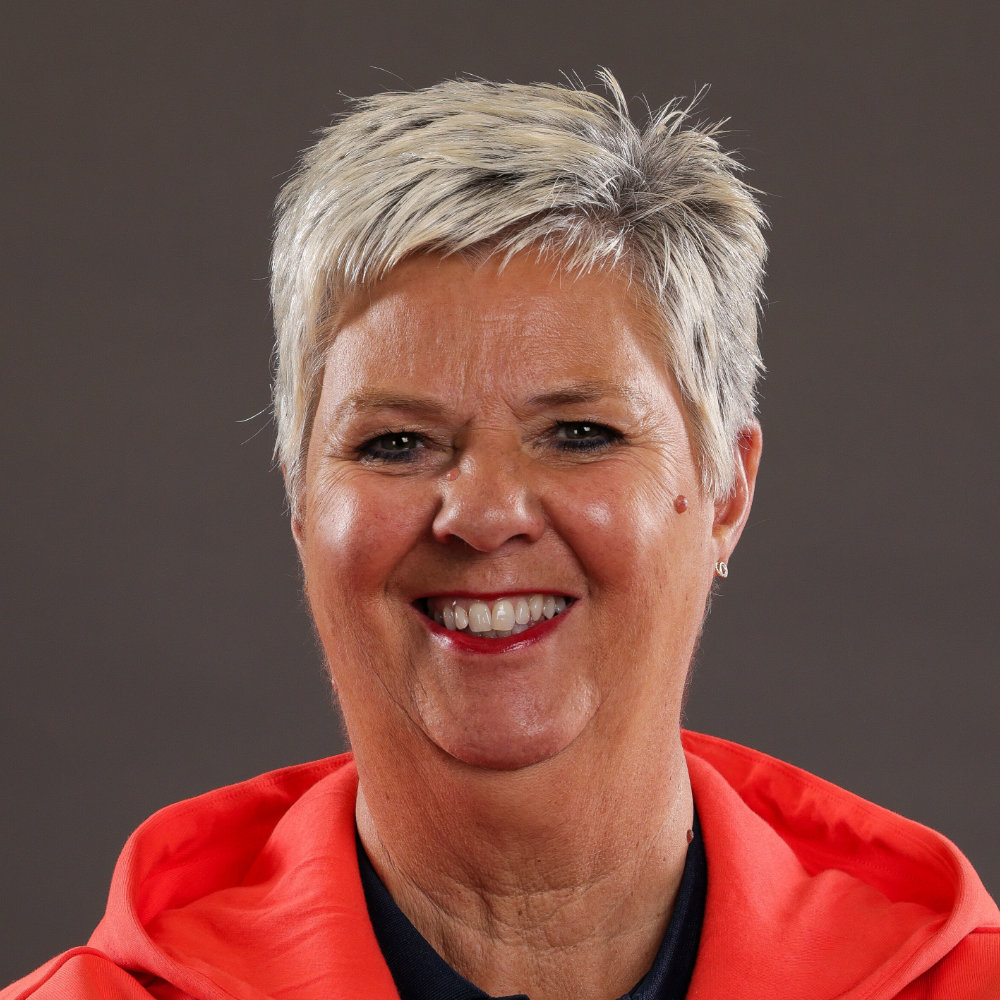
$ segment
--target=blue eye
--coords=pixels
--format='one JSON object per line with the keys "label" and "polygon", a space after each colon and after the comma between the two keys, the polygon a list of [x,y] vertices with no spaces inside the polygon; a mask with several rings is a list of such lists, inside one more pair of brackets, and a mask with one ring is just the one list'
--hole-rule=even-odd
{"label": "blue eye", "polygon": [[362,460],[370,462],[386,462],[390,463],[411,461],[418,450],[423,449],[426,445],[421,435],[408,431],[387,432],[368,440],[358,448],[358,453]]}
{"label": "blue eye", "polygon": [[593,451],[607,448],[622,440],[623,435],[618,431],[606,425],[588,421],[560,422],[555,429],[553,437],[559,449],[565,451]]}

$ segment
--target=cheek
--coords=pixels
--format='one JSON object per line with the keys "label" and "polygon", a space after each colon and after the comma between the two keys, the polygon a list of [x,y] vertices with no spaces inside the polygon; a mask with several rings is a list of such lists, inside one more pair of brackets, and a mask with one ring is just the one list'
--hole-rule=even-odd
{"label": "cheek", "polygon": [[674,507],[674,493],[648,480],[619,483],[609,476],[588,484],[589,488],[580,485],[563,492],[558,501],[561,530],[583,562],[587,564],[588,575],[596,581],[614,586],[636,586],[635,574],[642,568],[679,558],[695,534],[697,515],[693,512],[678,514]]}
{"label": "cheek", "polygon": [[[703,618],[711,577],[711,507],[689,494],[688,508],[679,514],[674,506],[673,477],[663,476],[668,487],[660,486],[659,477],[631,477],[626,484],[606,478],[589,491],[573,490],[562,510],[562,533],[583,567],[596,613],[594,640],[598,645],[605,641],[619,647],[646,650],[655,662],[680,664],[685,670]],[[653,682],[638,677],[636,683]]]}
{"label": "cheek", "polygon": [[387,489],[383,481],[376,488],[362,480],[346,478],[339,481],[331,481],[315,492],[307,513],[306,575],[311,584],[320,587],[327,595],[346,594],[351,601],[365,601],[382,592],[394,567],[420,534],[422,517],[419,499],[409,494],[413,491]]}
{"label": "cheek", "polygon": [[396,491],[386,489],[383,482],[376,490],[363,480],[344,477],[335,482],[332,478],[314,490],[306,509],[307,523],[304,551],[304,568],[313,620],[326,653],[330,676],[353,740],[360,715],[352,706],[378,703],[387,688],[396,686],[386,660],[401,669],[404,660],[396,646],[400,633],[386,598],[392,575],[417,537],[417,498],[396,496]]}

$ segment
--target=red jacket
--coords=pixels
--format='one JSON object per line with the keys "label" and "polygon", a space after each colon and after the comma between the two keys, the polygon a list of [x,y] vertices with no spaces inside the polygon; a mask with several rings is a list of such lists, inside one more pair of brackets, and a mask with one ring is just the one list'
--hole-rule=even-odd
{"label": "red jacket", "polygon": [[[715,738],[685,733],[689,768],[708,855],[709,885],[704,928],[689,997],[698,1000],[929,1000],[997,1000],[1000,996],[1000,914],[963,855],[945,838],[789,765]],[[271,773],[167,808],[154,815],[130,838],[116,868],[106,914],[86,947],[69,951],[2,992],[0,998],[160,1000],[396,1000],[397,995],[369,923],[356,861],[354,817],[357,776],[350,754]]]}

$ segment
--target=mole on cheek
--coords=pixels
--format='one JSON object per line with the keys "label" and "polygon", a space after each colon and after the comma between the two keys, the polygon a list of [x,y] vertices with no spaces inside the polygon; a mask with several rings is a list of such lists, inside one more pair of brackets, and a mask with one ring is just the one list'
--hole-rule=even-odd
{"label": "mole on cheek", "polygon": [[674,508],[677,513],[682,514],[688,509],[688,501],[684,495],[677,495],[674,501]]}

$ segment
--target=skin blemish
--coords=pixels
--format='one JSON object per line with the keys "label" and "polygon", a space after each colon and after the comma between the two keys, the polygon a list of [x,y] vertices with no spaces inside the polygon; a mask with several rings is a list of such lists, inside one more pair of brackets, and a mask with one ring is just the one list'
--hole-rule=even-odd
{"label": "skin blemish", "polygon": [[687,498],[683,495],[677,495],[674,501],[674,508],[677,513],[680,514],[684,513],[688,508],[688,503]]}

